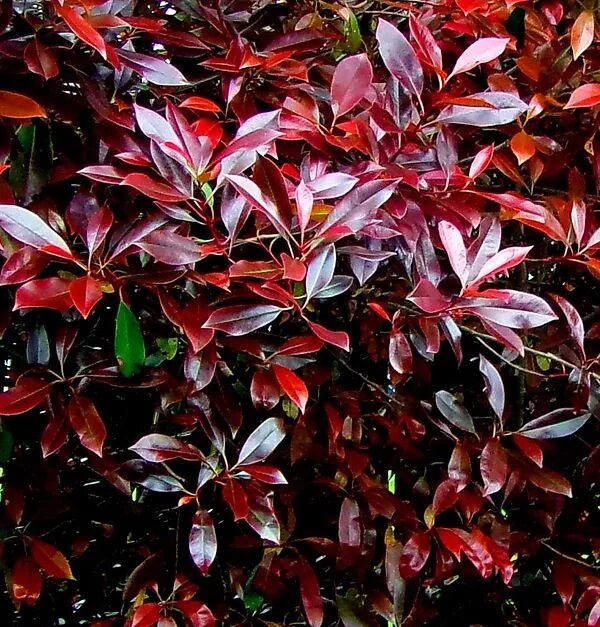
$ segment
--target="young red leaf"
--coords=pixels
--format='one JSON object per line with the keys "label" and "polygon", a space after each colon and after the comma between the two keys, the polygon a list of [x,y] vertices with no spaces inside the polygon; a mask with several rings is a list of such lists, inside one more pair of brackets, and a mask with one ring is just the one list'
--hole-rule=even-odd
{"label": "young red leaf", "polygon": [[88,275],[86,275],[71,282],[69,286],[69,292],[74,305],[84,318],[87,318],[98,302],[102,299],[103,295],[100,282]]}
{"label": "young red leaf", "polygon": [[[236,466],[256,463],[264,460],[272,453],[285,437],[285,431],[282,419],[272,418],[268,418],[257,427],[248,437],[240,451]],[[275,368],[282,368],[278,366],[272,366]]]}
{"label": "young red leaf", "polygon": [[481,175],[487,169],[491,162],[494,155],[494,145],[489,145],[478,152],[475,156],[471,164],[469,171],[469,178],[474,179]]}
{"label": "young red leaf", "polygon": [[587,107],[592,107],[600,104],[600,83],[590,83],[579,87],[573,91],[564,109],[569,109]]}
{"label": "young red leaf", "polygon": [[36,102],[32,99],[24,95],[12,92],[0,90],[0,117],[23,119],[38,117],[46,118],[46,111]]}
{"label": "young red leaf", "polygon": [[509,41],[509,38],[498,38],[490,37],[478,40],[472,44],[459,56],[453,69],[448,78],[449,79],[458,74],[468,71],[481,64],[489,62],[497,58],[504,52]]}
{"label": "young red leaf", "polygon": [[96,408],[92,401],[88,398],[77,393],[74,393],[68,408],[69,419],[83,446],[102,458],[104,442],[107,434],[105,425]]}
{"label": "young red leaf", "polygon": [[308,400],[308,390],[305,383],[292,370],[276,364],[272,364],[272,370],[281,388],[285,393],[299,409],[303,414]]}
{"label": "young red leaf", "polygon": [[574,60],[577,60],[590,46],[594,39],[594,35],[595,25],[593,12],[585,10],[580,13],[572,26],[570,39]]}
{"label": "young red leaf", "polygon": [[317,337],[324,342],[335,346],[349,352],[350,342],[349,337],[347,333],[343,331],[333,331],[315,322],[307,321],[310,328]]}
{"label": "young red leaf", "polygon": [[26,542],[30,549],[33,557],[39,566],[47,576],[63,579],[74,579],[69,563],[63,554],[55,547],[34,537],[26,536]]}
{"label": "young red leaf", "polygon": [[192,522],[189,538],[189,546],[190,554],[195,564],[203,575],[207,574],[217,554],[217,539],[212,518],[209,513],[203,510],[198,510]]}
{"label": "young red leaf", "polygon": [[439,46],[430,30],[412,11],[409,15],[409,26],[412,37],[415,41],[422,56],[435,70],[438,75],[442,74],[443,70],[442,54]]}
{"label": "young red leaf", "polygon": [[364,98],[371,85],[373,74],[371,64],[366,54],[361,54],[347,57],[338,64],[334,73],[331,85],[331,98],[334,117],[337,118],[349,112]]}
{"label": "young red leaf", "polygon": [[83,17],[72,8],[60,2],[60,0],[54,0],[53,4],[57,13],[65,22],[77,37],[98,51],[103,58],[107,59],[107,49],[103,38]]}

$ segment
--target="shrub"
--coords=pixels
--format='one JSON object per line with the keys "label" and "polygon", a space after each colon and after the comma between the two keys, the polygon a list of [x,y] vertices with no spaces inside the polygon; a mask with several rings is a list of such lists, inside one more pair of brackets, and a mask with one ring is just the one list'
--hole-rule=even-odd
{"label": "shrub", "polygon": [[0,430],[2,563],[8,588],[0,603],[3,624],[159,627],[231,625],[595,625],[600,623],[598,290],[600,230],[595,212],[600,191],[598,123],[600,52],[595,36],[595,3],[441,0],[437,2],[165,1],[2,3],[0,110],[2,141],[0,191],[3,381]]}

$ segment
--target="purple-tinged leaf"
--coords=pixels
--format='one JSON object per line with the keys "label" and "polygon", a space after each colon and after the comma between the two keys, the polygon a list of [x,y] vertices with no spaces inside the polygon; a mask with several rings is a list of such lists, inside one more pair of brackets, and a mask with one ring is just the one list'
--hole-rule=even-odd
{"label": "purple-tinged leaf", "polygon": [[485,393],[489,403],[497,417],[502,421],[505,404],[505,390],[503,382],[499,372],[483,355],[480,355],[479,369],[485,381]]}
{"label": "purple-tinged leaf", "polygon": [[189,536],[189,550],[193,561],[203,575],[207,574],[217,554],[217,539],[212,518],[209,513],[203,510],[198,510],[193,518],[192,525]]}
{"label": "purple-tinged leaf", "polygon": [[164,60],[154,57],[119,48],[117,51],[117,56],[124,65],[135,71],[148,81],[156,85],[165,86],[184,86],[189,85],[188,81],[178,69]]}
{"label": "purple-tinged leaf", "polygon": [[451,393],[442,390],[436,393],[435,398],[435,402],[436,406],[442,415],[454,426],[464,431],[477,435],[473,420],[469,413],[458,401]]}
{"label": "purple-tinged leaf", "polygon": [[419,97],[423,90],[424,79],[422,67],[411,45],[398,29],[388,22],[380,18],[378,24],[376,35],[382,60],[390,73],[397,79],[404,88],[412,94]]}
{"label": "purple-tinged leaf", "polygon": [[23,243],[42,251],[47,250],[51,255],[57,248],[56,252],[60,257],[72,258],[72,253],[64,239],[53,230],[36,214],[26,209],[11,205],[0,205],[0,227],[15,239]]}
{"label": "purple-tinged leaf", "polygon": [[467,267],[467,252],[462,235],[458,229],[451,223],[443,220],[438,223],[438,230],[441,240],[449,259],[452,268],[464,287],[465,282],[465,275]]}
{"label": "purple-tinged leaf", "polygon": [[308,264],[305,282],[306,288],[305,303],[308,303],[313,296],[328,285],[332,280],[335,268],[336,260],[336,250],[334,244],[321,248]]}
{"label": "purple-tinged leaf", "polygon": [[529,422],[518,430],[518,433],[526,437],[537,440],[559,438],[571,435],[580,429],[589,419],[591,414],[587,413],[576,417],[572,417],[573,410],[569,408],[565,408],[552,411]]}
{"label": "purple-tinged leaf", "polygon": [[527,110],[527,105],[515,95],[505,92],[486,92],[474,94],[470,98],[484,101],[494,107],[475,107],[460,105],[450,105],[441,111],[434,123],[459,124],[481,127],[497,126],[513,122],[523,113]]}
{"label": "purple-tinged leaf", "polygon": [[136,245],[158,261],[170,265],[177,266],[190,264],[199,261],[202,257],[200,246],[190,239],[167,230],[158,230],[153,232],[137,243]]}
{"label": "purple-tinged leaf", "polygon": [[282,420],[277,418],[268,418],[257,427],[248,437],[240,451],[236,466],[251,464],[263,461],[272,453],[285,437],[285,428]]}
{"label": "purple-tinged leaf", "polygon": [[219,330],[234,336],[246,335],[273,322],[285,309],[274,305],[236,305],[218,309],[212,313],[202,326],[208,328]]}

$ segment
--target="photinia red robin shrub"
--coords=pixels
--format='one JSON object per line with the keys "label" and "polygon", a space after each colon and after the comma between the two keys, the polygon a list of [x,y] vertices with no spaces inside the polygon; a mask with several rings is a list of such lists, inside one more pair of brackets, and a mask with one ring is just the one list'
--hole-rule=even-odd
{"label": "photinia red robin shrub", "polygon": [[287,625],[364,627],[506,625],[591,626],[600,624],[600,253],[599,51],[596,2],[468,0],[330,2],[271,0],[59,0],[4,2],[0,6],[0,329],[2,336],[0,562],[7,585],[0,599],[1,625],[75,625],[141,627]]}

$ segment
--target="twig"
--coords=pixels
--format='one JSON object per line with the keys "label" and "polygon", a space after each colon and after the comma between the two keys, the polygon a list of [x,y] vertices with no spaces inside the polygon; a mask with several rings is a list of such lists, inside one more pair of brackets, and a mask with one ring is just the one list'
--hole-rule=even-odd
{"label": "twig", "polygon": [[562,552],[546,542],[545,540],[541,540],[540,543],[549,550],[559,556],[570,561],[593,570],[595,571],[599,571],[600,567],[596,565],[587,563],[583,560],[569,555]]}

